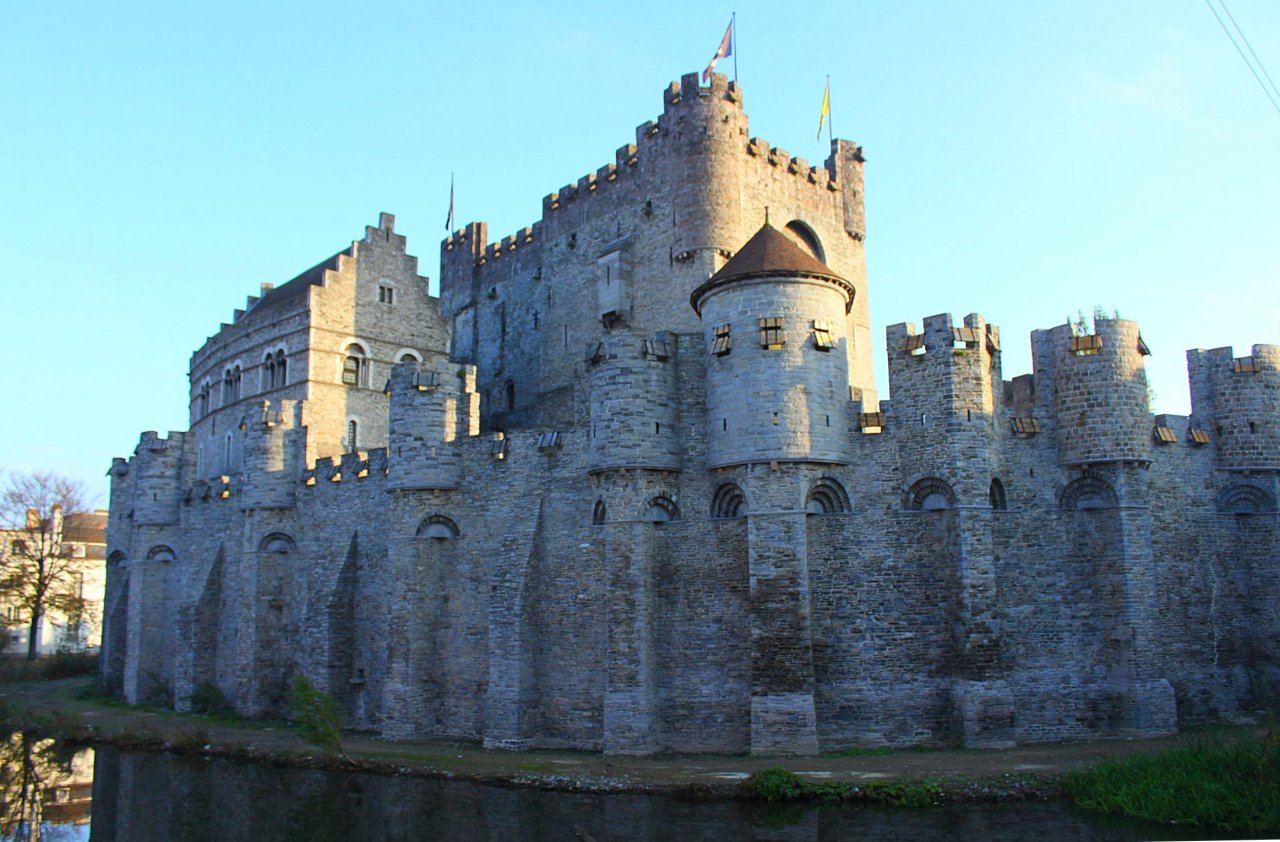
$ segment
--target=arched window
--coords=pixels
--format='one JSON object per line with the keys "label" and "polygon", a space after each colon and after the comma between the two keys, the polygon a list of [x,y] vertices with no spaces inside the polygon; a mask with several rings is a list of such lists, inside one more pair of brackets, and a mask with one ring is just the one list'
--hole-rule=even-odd
{"label": "arched window", "polygon": [[443,515],[435,514],[424,519],[419,526],[416,533],[416,537],[422,539],[428,539],[447,540],[459,537],[460,531],[456,523],[451,519]]}
{"label": "arched window", "polygon": [[228,367],[224,372],[222,384],[222,392],[221,403],[224,407],[228,405],[233,401],[232,392],[232,371]]}
{"label": "arched window", "polygon": [[240,365],[237,364],[232,371],[232,401],[239,400],[241,396],[241,385],[242,371]]}
{"label": "arched window", "polygon": [[848,494],[839,482],[833,479],[824,477],[814,482],[806,497],[805,512],[811,514],[829,514],[846,512],[850,511],[850,506]]}
{"label": "arched window", "polygon": [[346,436],[344,440],[344,444],[348,452],[353,452],[358,449],[359,441],[359,423],[357,419],[349,419],[347,425]]}
{"label": "arched window", "polygon": [[997,478],[992,478],[989,489],[989,501],[990,507],[994,510],[1007,510],[1007,499],[1005,490],[1001,481]]}
{"label": "arched window", "polygon": [[274,387],[282,387],[286,385],[287,381],[287,360],[285,351],[282,349],[277,351],[275,356]]}
{"label": "arched window", "polygon": [[679,520],[680,516],[679,508],[671,498],[664,495],[660,495],[652,499],[649,503],[642,519],[654,523],[662,523]]}
{"label": "arched window", "polygon": [[515,408],[515,386],[513,380],[508,380],[505,384],[506,406],[507,411],[513,411]]}
{"label": "arched window", "polygon": [[149,550],[146,559],[150,561],[169,563],[173,562],[176,557],[173,550],[169,547],[164,545],[159,545]]}
{"label": "arched window", "polygon": [[713,494],[711,505],[711,518],[736,518],[745,514],[746,504],[745,495],[739,486],[731,482],[720,485]]}
{"label": "arched window", "polygon": [[1216,498],[1216,508],[1219,513],[1243,515],[1275,512],[1277,508],[1276,501],[1266,489],[1250,484],[1237,482],[1222,488]]}
{"label": "arched window", "polygon": [[263,361],[260,372],[260,391],[266,391],[275,387],[276,374],[275,369],[275,358],[269,351]]}
{"label": "arched window", "polygon": [[601,525],[605,523],[607,514],[607,509],[604,501],[601,499],[596,501],[593,509],[592,522],[595,525]]}
{"label": "arched window", "polygon": [[206,381],[202,385],[196,399],[196,419],[201,418],[208,414],[209,408],[209,404],[210,384]]}
{"label": "arched window", "polygon": [[368,387],[369,379],[369,361],[363,348],[356,343],[352,343],[346,348],[342,371],[341,381],[344,385],[362,387]]}
{"label": "arched window", "polygon": [[282,555],[289,554],[295,550],[295,543],[289,535],[277,532],[269,534],[263,538],[259,545],[260,552]]}
{"label": "arched window", "polygon": [[825,252],[817,236],[807,224],[799,220],[793,220],[786,225],[785,232],[800,248],[812,256],[825,263]]}
{"label": "arched window", "polygon": [[422,358],[418,353],[412,350],[407,349],[400,352],[397,358],[397,362],[401,363],[410,362],[422,363]]}
{"label": "arched window", "polygon": [[907,509],[914,510],[936,511],[954,508],[956,501],[955,495],[949,484],[938,478],[929,477],[919,480],[908,490],[905,501]]}
{"label": "arched window", "polygon": [[118,567],[124,564],[126,557],[124,553],[120,551],[115,551],[111,553],[106,562],[108,567]]}
{"label": "arched window", "polygon": [[1068,510],[1087,510],[1113,508],[1118,505],[1118,498],[1112,486],[1101,478],[1090,476],[1083,476],[1069,483],[1062,491],[1060,497],[1061,508]]}

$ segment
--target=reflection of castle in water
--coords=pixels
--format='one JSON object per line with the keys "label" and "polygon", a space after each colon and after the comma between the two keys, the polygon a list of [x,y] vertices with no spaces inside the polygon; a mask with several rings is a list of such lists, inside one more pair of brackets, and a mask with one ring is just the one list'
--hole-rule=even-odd
{"label": "reflection of castle in water", "polygon": [[53,740],[30,737],[20,732],[13,732],[0,741],[0,835],[9,839],[28,840],[65,838],[56,833],[46,833],[46,826],[63,828],[89,825],[90,821],[95,762],[94,749],[67,745]]}
{"label": "reflection of castle in water", "polygon": [[[590,795],[408,777],[337,773],[159,754],[124,753],[107,746],[97,752],[91,842],[383,842],[390,840],[449,842],[538,842],[542,840],[792,840],[798,842],[837,839],[1093,839],[1099,832],[1088,815],[1057,803],[982,804],[893,811],[847,807],[752,804],[737,800],[703,802],[630,794]],[[1145,838],[1138,832],[1126,837],[1111,819],[1109,838]]]}

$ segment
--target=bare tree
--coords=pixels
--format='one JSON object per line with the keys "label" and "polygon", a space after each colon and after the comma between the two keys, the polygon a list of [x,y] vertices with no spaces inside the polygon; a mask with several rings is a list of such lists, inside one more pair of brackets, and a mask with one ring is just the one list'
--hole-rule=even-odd
{"label": "bare tree", "polygon": [[48,472],[11,473],[0,488],[0,523],[4,528],[0,541],[0,597],[21,610],[29,623],[27,659],[34,660],[37,655],[41,621],[50,610],[71,618],[83,616],[87,606],[80,587],[80,569],[83,562],[75,559],[70,547],[63,544],[63,514],[86,510],[86,491],[79,481]]}

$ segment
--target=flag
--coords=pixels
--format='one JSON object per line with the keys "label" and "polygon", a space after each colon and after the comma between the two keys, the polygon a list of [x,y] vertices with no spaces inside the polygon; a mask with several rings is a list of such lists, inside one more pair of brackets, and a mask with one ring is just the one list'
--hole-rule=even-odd
{"label": "flag", "polygon": [[817,132],[817,139],[820,140],[822,128],[830,113],[829,88],[829,79],[828,77],[824,94],[820,116],[819,126]]}
{"label": "flag", "polygon": [[445,227],[447,232],[451,232],[454,219],[454,181],[453,174],[451,174],[450,197],[447,217]]}
{"label": "flag", "polygon": [[704,84],[708,82],[718,60],[729,56],[733,54],[733,49],[732,44],[734,23],[731,19],[720,44],[716,52],[703,72],[701,77]]}

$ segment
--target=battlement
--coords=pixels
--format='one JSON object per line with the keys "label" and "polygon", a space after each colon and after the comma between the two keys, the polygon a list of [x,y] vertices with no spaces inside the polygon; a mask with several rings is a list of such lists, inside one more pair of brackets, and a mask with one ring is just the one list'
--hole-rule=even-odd
{"label": "battlement", "polygon": [[921,332],[911,323],[899,323],[886,328],[886,337],[891,391],[895,410],[902,416],[916,420],[903,427],[917,437],[934,438],[941,434],[973,430],[989,430],[1003,401],[1000,367],[1000,334],[997,326],[987,324],[982,314],[970,313],[958,324],[949,313],[925,317]]}
{"label": "battlement", "polygon": [[[683,117],[695,103],[724,102],[741,111],[744,96],[739,86],[722,74],[713,74],[710,86],[700,86],[698,73],[691,73],[670,84],[664,92],[664,113],[655,121],[647,121],[636,127],[635,140],[615,150],[615,160],[542,197],[541,219],[511,235],[492,242],[488,240],[486,224],[473,221],[442,240],[442,286],[456,287],[457,281],[453,276],[465,269],[488,274],[490,267],[500,264],[502,256],[541,240],[544,225],[558,214],[583,201],[623,184],[641,169],[641,161],[662,142],[677,117]],[[826,167],[814,165],[758,138],[754,138],[740,147],[743,152],[821,189],[835,191],[841,190],[841,181],[835,176],[838,151],[851,148],[857,161],[862,162],[861,148],[846,141],[836,141]],[[443,275],[451,276],[447,283]]]}
{"label": "battlement", "polygon": [[1219,467],[1228,470],[1280,470],[1280,345],[1254,344],[1248,356],[1237,357],[1232,346],[1207,350],[1197,349],[1186,351],[1191,391],[1193,423],[1206,432],[1212,432]]}
{"label": "battlement", "polygon": [[1033,366],[1036,389],[1041,401],[1052,400],[1051,409],[1056,423],[1059,458],[1063,464],[1074,465],[1120,461],[1146,462],[1151,459],[1152,435],[1144,357],[1149,353],[1136,322],[1124,319],[1094,317],[1092,333],[1082,333],[1075,325],[1065,324],[1032,333]]}

